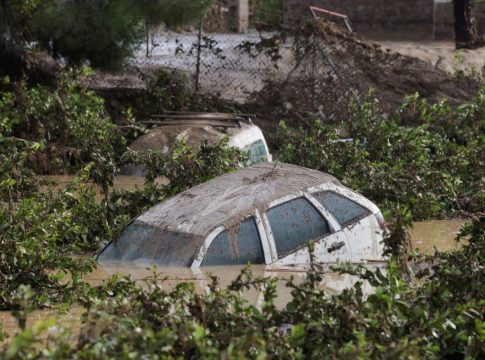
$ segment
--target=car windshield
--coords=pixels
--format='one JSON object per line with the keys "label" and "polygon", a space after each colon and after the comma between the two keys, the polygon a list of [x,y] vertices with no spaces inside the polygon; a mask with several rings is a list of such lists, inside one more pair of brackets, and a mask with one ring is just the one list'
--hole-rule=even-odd
{"label": "car windshield", "polygon": [[162,266],[171,267],[184,267],[191,266],[194,256],[201,242],[199,238],[192,235],[178,232],[172,232],[143,223],[136,221],[129,225],[118,239],[110,243],[101,253],[98,258],[99,261],[148,261]]}

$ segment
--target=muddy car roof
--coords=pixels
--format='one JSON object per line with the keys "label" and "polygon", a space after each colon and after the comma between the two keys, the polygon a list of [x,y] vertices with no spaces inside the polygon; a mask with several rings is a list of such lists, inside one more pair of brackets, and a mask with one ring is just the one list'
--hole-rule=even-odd
{"label": "muddy car roof", "polygon": [[130,149],[139,153],[143,154],[149,149],[165,152],[169,151],[179,139],[185,139],[188,145],[194,148],[198,147],[202,139],[207,139],[210,143],[215,143],[221,140],[227,135],[233,135],[242,129],[254,126],[249,115],[240,115],[220,113],[201,113],[179,112],[174,112],[156,116],[164,120],[152,123],[159,126],[151,129],[146,134],[142,135],[133,141],[129,146]]}
{"label": "muddy car roof", "polygon": [[165,152],[172,148],[178,139],[185,139],[188,145],[196,149],[200,145],[201,139],[206,139],[210,142],[217,142],[224,138],[225,133],[222,132],[214,127],[194,124],[193,126],[181,125],[170,125],[154,128],[150,130],[145,134],[139,137],[128,146],[132,150],[142,154],[146,152],[148,149]]}
{"label": "muddy car roof", "polygon": [[228,227],[254,212],[254,208],[263,209],[272,201],[308,188],[329,182],[339,184],[337,179],[325,173],[297,166],[280,163],[264,163],[241,169],[227,175],[221,176],[183,192],[153,207],[140,216],[136,221],[152,226],[175,232],[188,233],[199,236],[205,236],[217,226],[224,225]]}

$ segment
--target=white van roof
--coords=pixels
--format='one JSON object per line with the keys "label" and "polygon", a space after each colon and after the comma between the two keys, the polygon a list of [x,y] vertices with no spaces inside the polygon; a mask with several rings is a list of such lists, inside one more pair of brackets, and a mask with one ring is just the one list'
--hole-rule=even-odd
{"label": "white van roof", "polygon": [[138,138],[129,145],[130,150],[140,153],[144,153],[149,149],[157,151],[168,152],[174,145],[177,140],[184,139],[190,147],[196,148],[199,146],[202,139],[206,139],[210,142],[214,143],[220,141],[226,136],[231,137],[240,133],[245,133],[249,129],[256,128],[260,137],[265,138],[258,127],[253,124],[251,119],[252,115],[244,115],[217,113],[170,112],[165,114],[152,116],[158,120],[145,122],[157,126]]}

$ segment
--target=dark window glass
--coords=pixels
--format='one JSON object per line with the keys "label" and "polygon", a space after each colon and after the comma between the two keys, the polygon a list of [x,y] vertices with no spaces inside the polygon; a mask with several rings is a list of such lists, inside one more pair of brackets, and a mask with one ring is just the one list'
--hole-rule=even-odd
{"label": "dark window glass", "polygon": [[239,264],[246,264],[249,262],[253,264],[260,264],[264,263],[264,255],[259,234],[256,223],[254,217],[250,217],[243,221],[240,226],[239,231],[235,231],[236,235],[238,250],[238,256]]}
{"label": "dark window glass", "polygon": [[255,164],[268,161],[268,154],[265,146],[263,141],[261,140],[257,140],[257,141],[248,146],[243,149],[246,151],[250,151],[251,159],[248,161],[247,166],[252,165],[250,164]]}
{"label": "dark window glass", "polygon": [[314,194],[317,199],[322,203],[322,205],[330,211],[342,226],[358,220],[372,213],[367,209],[351,200],[343,196],[333,192],[326,191],[320,193]]}
{"label": "dark window glass", "polygon": [[163,266],[190,266],[201,242],[201,238],[188,234],[168,231],[143,223],[134,222],[126,228],[119,238],[109,244],[97,258],[101,261],[107,260],[114,261],[120,260],[125,261],[144,260],[151,261]]}
{"label": "dark window glass", "polygon": [[223,231],[213,240],[202,262],[202,266],[218,265],[222,265],[231,264],[234,258],[230,240],[229,235],[227,231]]}
{"label": "dark window glass", "polygon": [[264,263],[264,256],[258,230],[254,218],[250,217],[242,222],[238,228],[236,227],[221,233],[213,240],[202,263],[202,266],[219,265],[230,265],[245,264],[249,263],[256,264]]}
{"label": "dark window glass", "polygon": [[301,197],[279,205],[267,211],[267,216],[270,223],[279,259],[302,246],[306,245],[308,241],[318,239],[330,233],[329,225],[313,205],[306,199]]}

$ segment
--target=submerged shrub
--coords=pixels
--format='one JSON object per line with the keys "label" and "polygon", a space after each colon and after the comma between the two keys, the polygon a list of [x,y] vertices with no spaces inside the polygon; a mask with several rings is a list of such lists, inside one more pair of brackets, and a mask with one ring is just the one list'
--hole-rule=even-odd
{"label": "submerged shrub", "polygon": [[56,302],[67,301],[73,295],[73,291],[80,281],[80,276],[92,268],[91,260],[73,259],[67,250],[61,248],[64,242],[83,236],[87,228],[81,229],[73,211],[64,209],[60,202],[54,201],[43,195],[24,198],[15,206],[15,210],[7,210],[0,206],[0,310],[8,310],[16,307],[16,300],[20,285],[28,285],[34,290],[33,302],[38,306],[44,306]]}
{"label": "submerged shrub", "polygon": [[[485,355],[484,339],[485,289],[480,280],[484,275],[484,218],[477,220],[461,234],[469,239],[461,250],[436,254],[428,260],[432,267],[429,272],[421,272],[419,281],[410,282],[400,277],[396,263],[392,259],[386,272],[347,265],[342,265],[336,270],[357,276],[360,280],[352,287],[336,295],[329,294],[320,286],[323,271],[313,263],[304,281],[300,283],[290,280],[287,285],[292,290],[292,300],[280,310],[275,305],[276,278],[256,278],[247,267],[232,284],[223,289],[214,278],[208,292],[196,292],[192,284],[180,283],[172,290],[164,290],[163,280],[154,276],[143,289],[127,278],[112,280],[84,297],[84,304],[89,309],[83,319],[83,328],[75,343],[61,332],[59,336],[49,339],[48,344],[40,349],[34,342],[25,342],[20,347],[14,338],[3,354],[12,357],[36,357],[85,359],[98,358],[108,359],[125,358],[292,358],[344,358],[355,357],[365,359],[480,358]],[[256,305],[244,300],[243,293],[249,290],[260,291],[260,303]],[[364,281],[374,289],[369,294],[363,291]]]}
{"label": "submerged shrub", "polygon": [[29,157],[28,165],[32,168],[44,172],[53,170],[58,172],[77,171],[88,163],[92,162],[101,167],[107,163],[114,162],[116,156],[115,145],[123,142],[119,129],[115,126],[107,115],[103,99],[90,90],[79,86],[79,81],[92,75],[91,69],[86,68],[79,70],[65,71],[55,85],[51,87],[39,85],[31,86],[25,81],[4,84],[5,91],[0,92],[0,116],[4,119],[8,119],[10,136],[29,141],[43,144],[42,149]]}
{"label": "submerged shrub", "polygon": [[[155,151],[149,151],[145,154],[141,155],[131,151],[124,154],[123,159],[127,163],[143,166],[145,173],[145,184],[143,189],[114,191],[110,197],[114,216],[126,215],[131,219],[150,207],[169,197],[216,177],[235,170],[248,160],[249,155],[237,148],[228,146],[228,139],[226,138],[217,143],[211,144],[206,140],[201,141],[199,148],[195,149],[188,145],[185,141],[181,140],[176,143],[171,153],[166,154]],[[157,184],[157,178],[163,178],[163,184]]]}
{"label": "submerged shrub", "polygon": [[[381,117],[376,99],[369,98],[355,109],[353,118],[337,127],[316,121],[310,129],[293,129],[281,123],[278,135],[279,149],[278,160],[304,166],[327,172],[335,176],[348,186],[359,191],[385,208],[387,203],[402,204],[408,207],[417,218],[427,218],[461,210],[469,212],[481,211],[485,206],[485,140],[482,135],[485,130],[485,89],[481,89],[473,104],[453,108],[443,102],[431,105],[415,96],[408,99],[397,114],[388,118]],[[408,112],[418,113],[422,122],[417,126],[403,126],[404,115]],[[350,141],[339,141],[338,131],[341,127],[346,129]]]}

